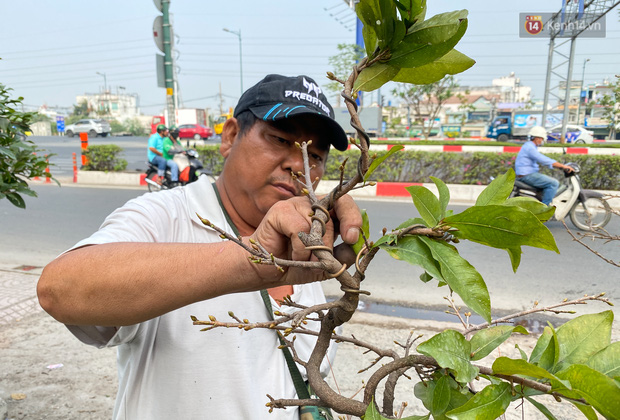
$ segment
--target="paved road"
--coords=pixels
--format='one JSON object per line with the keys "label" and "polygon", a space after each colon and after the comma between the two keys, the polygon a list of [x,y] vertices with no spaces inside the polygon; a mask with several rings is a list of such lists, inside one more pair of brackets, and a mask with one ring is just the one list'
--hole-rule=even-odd
{"label": "paved road", "polygon": [[[73,172],[73,158],[72,154],[76,153],[77,166],[81,167],[81,143],[78,135],[72,138],[59,136],[36,136],[31,138],[39,148],[55,155],[50,157],[51,166],[50,170],[55,177],[71,176]],[[115,137],[109,136],[104,138],[98,137],[89,139],[89,145],[115,144],[124,149],[119,157],[128,161],[127,171],[133,171],[142,172],[146,170],[146,153],[148,137],[135,137],[131,136],[121,137]],[[207,141],[206,144],[216,144],[220,139],[214,138]],[[190,141],[190,147],[195,142]]]}
{"label": "paved road", "polygon": [[[459,250],[479,271],[488,283],[494,308],[505,311],[529,307],[537,300],[544,304],[556,303],[566,297],[571,298],[606,291],[611,298],[620,299],[620,285],[617,280],[619,269],[606,263],[572,240],[559,222],[549,222],[548,226],[556,238],[561,254],[525,247],[521,266],[516,274],[512,272],[509,257],[505,252],[466,242],[459,244]],[[34,187],[40,198],[27,198],[27,210],[20,210],[0,200],[0,212],[3,222],[0,228],[0,267],[14,268],[23,265],[43,266],[61,252],[96,230],[108,213],[129,199],[144,193],[144,189],[96,188],[46,185],[39,185]],[[370,291],[372,300],[407,306],[438,308],[443,306],[443,297],[447,292],[446,288],[437,288],[433,282],[424,285],[418,280],[421,270],[380,253],[371,266],[363,287]],[[377,239],[383,227],[392,228],[409,218],[418,215],[409,200],[385,201],[358,200],[360,207],[368,210],[371,222],[371,237]],[[594,246],[614,261],[620,261],[620,247],[613,243],[605,245],[598,243]],[[614,235],[620,234],[620,218],[614,217],[608,227]],[[328,294],[338,294],[337,282],[331,281],[324,284]],[[462,211],[465,206],[452,206],[456,213]],[[592,306],[592,311],[602,308]]]}

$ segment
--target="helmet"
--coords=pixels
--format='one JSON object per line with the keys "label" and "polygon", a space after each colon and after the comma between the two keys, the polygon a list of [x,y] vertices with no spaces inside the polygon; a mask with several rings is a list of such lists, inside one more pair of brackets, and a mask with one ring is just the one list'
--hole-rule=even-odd
{"label": "helmet", "polygon": [[529,135],[532,139],[537,137],[542,138],[545,142],[547,138],[547,133],[546,129],[540,126],[535,126],[530,130]]}
{"label": "helmet", "polygon": [[157,132],[163,131],[167,130],[167,127],[163,124],[159,124],[156,129]]}
{"label": "helmet", "polygon": [[175,139],[179,137],[179,131],[178,127],[171,127],[170,130],[170,135]]}

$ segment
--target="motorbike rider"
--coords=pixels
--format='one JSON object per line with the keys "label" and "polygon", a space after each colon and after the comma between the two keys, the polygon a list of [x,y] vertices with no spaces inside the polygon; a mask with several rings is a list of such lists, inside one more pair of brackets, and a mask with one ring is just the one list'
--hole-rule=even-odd
{"label": "motorbike rider", "polygon": [[515,163],[515,170],[517,179],[533,187],[543,190],[542,202],[548,206],[554,197],[559,187],[559,181],[538,171],[541,164],[550,168],[560,168],[570,173],[574,169],[544,155],[538,151],[538,147],[546,141],[547,135],[546,129],[540,126],[535,126],[529,131],[530,140],[525,143],[521,148],[517,156]]}
{"label": "motorbike rider", "polygon": [[169,131],[169,136],[163,139],[163,157],[167,160],[172,160],[175,154],[184,152],[185,150],[179,138],[179,129],[176,127],[172,127]]}
{"label": "motorbike rider", "polygon": [[170,168],[171,175],[170,176],[173,183],[178,183],[179,169],[177,164],[172,159],[167,160],[164,155],[164,150],[163,148],[164,138],[168,138],[169,130],[164,124],[158,124],[156,131],[148,140],[148,152],[147,154],[149,162],[158,167],[158,184],[161,184],[165,174],[166,167]]}

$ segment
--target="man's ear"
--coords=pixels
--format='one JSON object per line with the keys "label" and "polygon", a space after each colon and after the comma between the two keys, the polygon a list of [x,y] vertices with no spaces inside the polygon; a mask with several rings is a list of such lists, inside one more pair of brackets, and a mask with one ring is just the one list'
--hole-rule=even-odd
{"label": "man's ear", "polygon": [[237,119],[233,117],[225,121],[222,131],[221,136],[220,154],[225,158],[228,156],[233,145],[239,134],[239,125]]}

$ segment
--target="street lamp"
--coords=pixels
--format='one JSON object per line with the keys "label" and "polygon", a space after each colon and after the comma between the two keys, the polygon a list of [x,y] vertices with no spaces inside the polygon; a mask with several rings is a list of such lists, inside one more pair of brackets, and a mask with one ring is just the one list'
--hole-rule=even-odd
{"label": "street lamp", "polygon": [[[579,124],[580,120],[580,111],[582,99],[581,96],[583,91],[585,74],[585,71],[586,63],[591,60],[589,58],[584,60],[582,73],[581,84],[580,93],[578,102],[577,115],[577,124]],[[585,115],[584,117],[584,126],[585,124]]]}
{"label": "street lamp", "polygon": [[96,72],[96,74],[103,76],[104,80],[104,93],[107,92],[107,83],[106,74],[104,73]]}
{"label": "street lamp", "polygon": [[240,80],[241,94],[243,94],[243,83],[242,62],[242,45],[241,30],[236,31],[230,30],[226,28],[223,28],[223,31],[233,34],[237,36],[239,41],[239,48],[240,70]]}

